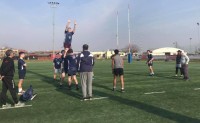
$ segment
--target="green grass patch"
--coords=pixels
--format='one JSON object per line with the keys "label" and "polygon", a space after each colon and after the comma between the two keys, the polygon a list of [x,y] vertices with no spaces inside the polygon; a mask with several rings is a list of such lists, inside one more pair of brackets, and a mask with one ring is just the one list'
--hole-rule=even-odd
{"label": "green grass patch", "polygon": [[[125,72],[125,93],[120,93],[120,84],[118,80],[117,91],[113,92],[111,91],[112,87],[112,80],[113,78],[111,68],[111,60],[102,60],[100,61],[96,61],[94,68],[93,92],[93,97],[108,97],[107,99],[88,101],[80,101],[82,96],[81,90],[76,91],[74,87],[71,91],[67,90],[67,85],[65,82],[63,90],[58,88],[58,83],[53,81],[53,71],[52,63],[48,61],[46,62],[34,62],[28,61],[27,73],[24,85],[24,88],[28,88],[30,84],[33,84],[34,92],[38,93],[37,97],[32,101],[26,103],[34,106],[30,107],[17,109],[1,110],[0,113],[0,123],[123,123],[196,123],[200,123],[200,97],[199,99],[200,90],[194,90],[194,88],[200,88],[199,62],[191,62],[189,65],[189,71],[190,81],[185,81],[180,77],[175,77],[175,62],[170,62],[158,61],[154,63],[155,75],[154,77],[148,76],[148,68],[144,61],[135,61],[131,64],[125,63],[124,74]],[[143,93],[152,92],[158,92],[163,90],[166,93],[146,95]],[[16,71],[15,80],[16,84],[18,81],[18,76]],[[9,100],[12,101],[10,94],[7,93]],[[79,76],[78,79],[80,81]]]}

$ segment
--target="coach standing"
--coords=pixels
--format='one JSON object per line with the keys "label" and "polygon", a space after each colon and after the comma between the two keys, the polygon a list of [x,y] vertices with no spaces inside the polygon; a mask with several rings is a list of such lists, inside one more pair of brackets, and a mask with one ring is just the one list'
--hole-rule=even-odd
{"label": "coach standing", "polygon": [[189,58],[186,53],[182,52],[181,61],[182,70],[184,77],[183,79],[187,81],[188,79],[189,81],[188,68],[188,64],[190,59]]}
{"label": "coach standing", "polygon": [[83,45],[83,50],[79,56],[78,59],[78,70],[80,73],[81,84],[82,88],[83,98],[84,101],[92,98],[92,83],[93,71],[94,59],[92,54],[88,51],[88,47],[90,47],[86,44]]}
{"label": "coach standing", "polygon": [[12,59],[14,55],[13,51],[11,50],[7,50],[6,53],[6,58],[4,58],[0,69],[0,79],[3,81],[2,86],[1,98],[2,108],[7,108],[11,106],[11,104],[6,103],[6,96],[7,90],[9,90],[13,99],[15,104],[14,106],[16,107],[20,107],[24,105],[24,103],[22,103],[19,101],[18,100],[16,91],[15,84],[13,80],[15,69],[14,64],[14,60]]}

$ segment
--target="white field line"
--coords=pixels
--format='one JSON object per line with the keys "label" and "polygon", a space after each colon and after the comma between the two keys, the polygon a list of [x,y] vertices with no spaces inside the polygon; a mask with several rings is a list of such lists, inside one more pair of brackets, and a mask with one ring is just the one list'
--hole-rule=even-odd
{"label": "white field line", "polygon": [[200,90],[200,88],[194,88],[194,90]]}
{"label": "white field line", "polygon": [[[96,100],[106,99],[110,97],[99,97],[97,98],[93,98],[85,100],[85,101],[89,101]],[[84,101],[84,100],[80,100],[83,101]]]}
{"label": "white field line", "polygon": [[22,108],[27,107],[31,107],[33,105],[26,105],[18,107],[11,106],[13,107],[4,108],[0,108],[0,110],[11,109]]}
{"label": "white field line", "polygon": [[100,97],[98,98],[92,98],[92,100],[98,100],[103,99],[107,99],[109,97]]}
{"label": "white field line", "polygon": [[147,95],[154,94],[158,94],[165,93],[165,91],[160,91],[162,92],[151,92],[143,93]]}

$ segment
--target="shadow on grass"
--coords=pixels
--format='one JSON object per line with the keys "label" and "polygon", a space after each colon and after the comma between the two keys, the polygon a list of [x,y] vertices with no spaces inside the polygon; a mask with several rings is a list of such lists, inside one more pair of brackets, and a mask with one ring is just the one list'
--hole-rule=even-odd
{"label": "shadow on grass", "polygon": [[38,73],[28,70],[27,72],[32,74],[36,74],[35,75],[39,76],[42,81],[52,85],[56,87],[56,89],[55,90],[62,93],[66,94],[72,97],[80,99],[81,97],[81,95],[77,92],[81,91],[79,90],[80,91],[68,90],[68,88],[64,86],[65,84],[66,86],[65,82],[63,86],[62,88],[59,87],[59,83],[54,81],[52,77],[49,77],[40,73]]}
{"label": "shadow on grass", "polygon": [[[142,110],[147,112],[161,117],[166,118],[170,120],[176,121],[178,123],[200,123],[200,119],[198,119],[186,116],[186,115],[179,114],[174,112],[168,111],[168,110],[157,107],[147,104],[134,100],[129,99],[125,98],[110,94],[106,93],[96,90],[93,91],[99,95],[109,97],[109,99],[114,100],[112,101],[116,101],[129,106]],[[107,88],[108,87],[103,87],[103,85],[94,84],[94,86],[103,88]]]}
{"label": "shadow on grass", "polygon": [[148,72],[147,74],[143,73],[142,74],[140,73],[130,72],[126,72],[125,75],[129,75],[138,76],[149,77],[147,76],[152,77],[156,77],[170,79],[179,80],[183,80],[183,77],[177,76],[179,77],[173,76],[168,76],[171,74],[159,73],[155,73],[155,75],[153,76],[148,75]]}
{"label": "shadow on grass", "polygon": [[[161,117],[166,118],[170,120],[175,121],[178,123],[200,123],[200,120],[198,119],[189,117],[184,115],[169,111],[168,110],[157,107],[147,104],[134,100],[124,98],[114,95],[103,92],[102,91],[94,90],[94,93],[98,94],[100,96],[105,96],[114,101],[116,101],[129,106],[145,111]],[[42,80],[57,87],[57,84],[53,81],[51,77],[46,76],[32,71],[28,71],[28,72],[36,75],[42,78]],[[72,91],[66,92],[66,90],[58,89],[56,89],[57,91],[68,94],[70,96],[80,99],[80,98],[79,94]],[[107,89],[111,90],[106,86],[102,85],[95,83],[94,82],[93,86],[101,88]]]}

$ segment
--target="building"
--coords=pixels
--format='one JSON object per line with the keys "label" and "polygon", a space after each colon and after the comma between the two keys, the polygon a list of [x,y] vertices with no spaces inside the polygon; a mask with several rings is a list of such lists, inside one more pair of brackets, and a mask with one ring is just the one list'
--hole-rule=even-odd
{"label": "building", "polygon": [[10,49],[14,51],[14,56],[17,57],[18,57],[20,51],[21,52],[22,51],[26,53],[28,52],[25,50],[19,49],[15,49],[8,47],[3,47],[1,48],[0,49],[0,58],[3,59],[1,58],[5,57],[5,52]]}

